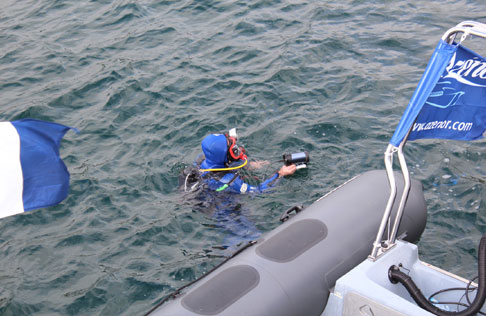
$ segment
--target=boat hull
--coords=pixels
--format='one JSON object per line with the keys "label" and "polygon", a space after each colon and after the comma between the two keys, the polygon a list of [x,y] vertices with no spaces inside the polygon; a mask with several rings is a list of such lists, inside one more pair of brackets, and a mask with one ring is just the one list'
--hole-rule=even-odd
{"label": "boat hull", "polygon": [[[196,283],[185,292],[156,309],[151,315],[177,316],[186,315],[198,316],[203,315],[275,315],[282,316],[305,315],[321,315],[326,305],[329,294],[337,279],[362,262],[370,253],[390,192],[387,177],[385,171],[370,171],[354,178],[317,201],[263,237],[253,246],[248,248]],[[405,241],[416,242],[425,228],[426,220],[426,206],[421,184],[412,180],[412,186],[398,233]],[[403,189],[403,178],[397,174],[398,197]]]}

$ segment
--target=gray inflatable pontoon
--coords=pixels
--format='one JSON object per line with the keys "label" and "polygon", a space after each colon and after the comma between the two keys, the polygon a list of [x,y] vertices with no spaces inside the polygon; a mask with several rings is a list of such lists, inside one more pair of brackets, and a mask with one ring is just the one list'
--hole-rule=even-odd
{"label": "gray inflatable pontoon", "polygon": [[[150,315],[164,316],[201,315],[262,316],[275,315],[282,316],[320,316],[326,305],[329,294],[337,279],[365,260],[370,253],[390,192],[386,171],[371,171],[354,178],[317,201],[260,239],[257,243],[243,251],[194,284],[175,298],[168,301],[153,311]],[[425,228],[426,220],[426,206],[421,184],[417,181],[413,181],[398,233],[405,241],[416,242]],[[398,197],[403,189],[403,178],[397,174]]]}

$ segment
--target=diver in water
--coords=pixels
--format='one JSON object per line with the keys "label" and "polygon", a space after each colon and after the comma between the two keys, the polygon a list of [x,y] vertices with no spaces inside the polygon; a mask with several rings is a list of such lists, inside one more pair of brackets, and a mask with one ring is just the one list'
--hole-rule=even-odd
{"label": "diver in water", "polygon": [[[260,193],[274,186],[278,179],[285,176],[293,174],[296,170],[296,164],[284,165],[268,179],[257,186],[251,185],[243,181],[239,171],[248,164],[248,159],[245,153],[245,149],[237,144],[237,137],[235,129],[231,129],[229,134],[212,134],[205,137],[201,144],[204,156],[198,158],[194,165],[199,168],[198,173],[194,170],[186,176],[185,183],[185,191],[192,190],[201,182],[205,183],[209,189],[219,192],[222,191],[234,193],[246,193],[255,192]],[[265,164],[265,162],[251,162],[250,167],[257,168]]]}
{"label": "diver in water", "polygon": [[297,170],[296,164],[284,165],[269,178],[258,185],[251,185],[243,180],[242,170],[247,165],[253,168],[261,167],[269,163],[262,161],[249,162],[243,147],[237,144],[237,135],[234,128],[227,134],[212,134],[205,137],[201,144],[203,153],[196,160],[193,166],[185,169],[181,180],[185,192],[199,192],[195,197],[196,205],[202,212],[211,214],[221,228],[225,231],[222,249],[232,249],[243,242],[257,239],[262,234],[249,219],[249,210],[241,204],[237,194],[253,193],[260,193],[274,186],[279,178],[292,174]]}

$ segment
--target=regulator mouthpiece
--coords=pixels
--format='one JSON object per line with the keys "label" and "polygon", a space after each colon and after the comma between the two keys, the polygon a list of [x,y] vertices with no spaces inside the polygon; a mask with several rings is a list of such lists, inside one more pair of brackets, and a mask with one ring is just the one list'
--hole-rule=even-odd
{"label": "regulator mouthpiece", "polygon": [[296,164],[298,169],[307,167],[306,166],[306,162],[307,164],[310,160],[309,153],[307,152],[301,152],[297,153],[289,154],[284,154],[283,156],[283,160],[286,165]]}

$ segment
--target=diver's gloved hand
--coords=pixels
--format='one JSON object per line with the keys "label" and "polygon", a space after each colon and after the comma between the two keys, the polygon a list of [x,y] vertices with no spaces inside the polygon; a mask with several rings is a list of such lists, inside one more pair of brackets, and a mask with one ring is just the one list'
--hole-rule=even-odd
{"label": "diver's gloved hand", "polygon": [[289,175],[292,175],[297,169],[295,164],[290,164],[292,165],[283,165],[278,172],[280,178],[281,177]]}

